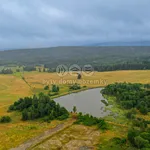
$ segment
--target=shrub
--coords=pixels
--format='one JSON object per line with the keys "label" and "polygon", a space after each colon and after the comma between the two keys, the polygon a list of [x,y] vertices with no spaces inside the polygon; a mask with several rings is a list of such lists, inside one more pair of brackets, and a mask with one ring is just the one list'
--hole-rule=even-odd
{"label": "shrub", "polygon": [[0,119],[0,123],[7,123],[11,122],[11,118],[8,116],[2,116]]}
{"label": "shrub", "polygon": [[72,85],[68,88],[71,90],[77,90],[81,89],[81,86],[78,84],[76,83]]}
{"label": "shrub", "polygon": [[84,115],[81,114],[83,113],[79,113],[77,117],[77,122],[76,120],[75,124],[82,124],[88,126],[98,125],[97,126],[98,128],[104,130],[108,129],[108,126],[104,119],[97,118],[92,116],[88,114]]}

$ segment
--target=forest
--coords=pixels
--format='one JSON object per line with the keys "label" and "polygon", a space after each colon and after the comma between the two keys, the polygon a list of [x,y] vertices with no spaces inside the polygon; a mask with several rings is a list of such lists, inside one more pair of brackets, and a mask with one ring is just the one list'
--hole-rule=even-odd
{"label": "forest", "polygon": [[150,69],[150,48],[145,46],[140,47],[140,46],[136,47],[136,46],[120,46],[114,47],[116,46],[111,46],[105,47],[101,46],[95,47],[97,46],[79,46],[71,47],[67,46],[69,47],[58,47],[46,48],[32,49],[16,50],[0,51],[0,66],[25,66],[24,70],[27,71],[31,71],[35,70],[35,66],[37,66],[44,65],[46,69],[47,67],[49,72],[55,72],[58,65],[63,64],[67,65],[68,67],[71,65],[76,64],[82,67],[87,64],[91,64],[95,70],[96,71],[103,71],[124,70],[146,70]]}
{"label": "forest", "polygon": [[121,107],[127,109],[136,108],[143,114],[148,114],[146,113],[150,112],[150,95],[149,84],[144,85],[140,84],[122,83],[115,83],[117,84],[112,84],[108,85],[105,89],[102,90],[102,93],[108,95],[117,97],[116,98],[116,102],[120,104]]}

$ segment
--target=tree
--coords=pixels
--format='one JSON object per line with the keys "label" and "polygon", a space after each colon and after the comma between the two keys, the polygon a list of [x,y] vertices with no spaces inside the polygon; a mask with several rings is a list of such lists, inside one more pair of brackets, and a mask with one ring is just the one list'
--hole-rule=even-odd
{"label": "tree", "polygon": [[79,79],[79,81],[82,77],[80,73],[78,73],[78,75],[77,79]]}
{"label": "tree", "polygon": [[77,110],[76,106],[73,106],[73,112],[76,113],[77,111]]}
{"label": "tree", "polygon": [[48,85],[44,87],[44,90],[49,90],[49,86]]}
{"label": "tree", "polygon": [[46,70],[47,69],[43,68],[43,72],[46,72]]}
{"label": "tree", "polygon": [[56,85],[52,85],[52,92],[59,92],[59,87]]}

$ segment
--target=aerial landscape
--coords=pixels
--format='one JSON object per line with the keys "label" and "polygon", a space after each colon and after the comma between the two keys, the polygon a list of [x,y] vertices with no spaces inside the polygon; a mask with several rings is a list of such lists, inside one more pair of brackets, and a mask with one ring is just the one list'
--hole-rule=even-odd
{"label": "aerial landscape", "polygon": [[150,3],[148,0],[139,1],[135,0],[117,1],[105,0],[93,1],[85,0],[81,1],[59,0],[53,1],[49,0],[12,0],[0,0],[0,150],[150,150],[150,39],[149,9]]}

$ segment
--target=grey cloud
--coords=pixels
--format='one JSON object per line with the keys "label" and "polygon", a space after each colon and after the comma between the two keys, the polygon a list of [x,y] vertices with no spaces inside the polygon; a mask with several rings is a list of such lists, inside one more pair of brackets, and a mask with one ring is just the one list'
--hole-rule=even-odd
{"label": "grey cloud", "polygon": [[150,0],[92,0],[94,1],[88,0],[29,0],[0,0],[0,49],[15,48],[25,48],[50,46],[69,45],[79,45],[87,43],[93,43],[111,41],[128,41],[149,40],[150,36],[150,21],[149,17],[150,11]]}

